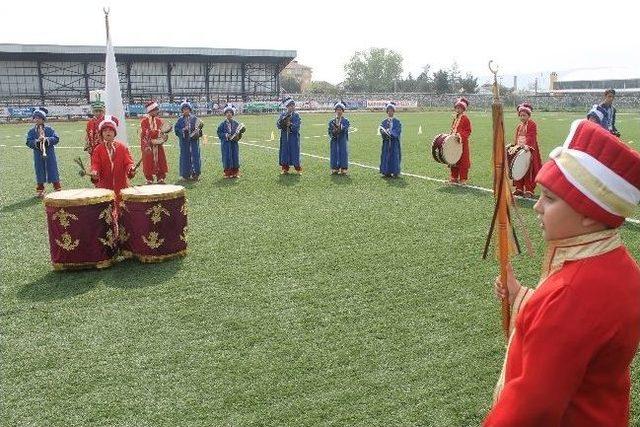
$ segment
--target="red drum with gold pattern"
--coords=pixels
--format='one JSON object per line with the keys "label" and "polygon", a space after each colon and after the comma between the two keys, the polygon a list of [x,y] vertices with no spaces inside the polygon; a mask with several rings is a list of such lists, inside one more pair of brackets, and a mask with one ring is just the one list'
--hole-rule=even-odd
{"label": "red drum with gold pattern", "polygon": [[123,255],[128,256],[134,256],[142,262],[157,262],[179,256],[186,256],[187,246],[186,236],[187,232],[187,210],[184,186],[166,185],[159,184],[133,187],[121,190],[122,201],[119,212],[119,239]]}
{"label": "red drum with gold pattern", "polygon": [[454,166],[459,162],[462,155],[462,145],[458,135],[452,134],[438,134],[434,139],[432,143],[432,156],[437,162],[446,164],[450,166]]}
{"label": "red drum with gold pattern", "polygon": [[531,152],[527,149],[525,145],[509,145],[506,146],[508,166],[508,174],[509,178],[515,181],[518,181],[524,178],[528,173],[532,163],[532,157]]}
{"label": "red drum with gold pattern", "polygon": [[54,270],[90,268],[104,268],[109,266],[114,262],[117,250],[116,227],[114,216],[114,204],[115,196],[113,191],[106,189],[94,188],[90,189],[76,189],[60,191],[48,194],[44,199],[45,208],[47,219],[51,258]]}

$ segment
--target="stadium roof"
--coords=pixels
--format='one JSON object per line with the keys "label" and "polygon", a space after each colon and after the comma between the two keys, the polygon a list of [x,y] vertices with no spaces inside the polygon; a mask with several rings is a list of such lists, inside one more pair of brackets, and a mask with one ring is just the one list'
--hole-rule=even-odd
{"label": "stadium roof", "polygon": [[559,73],[558,82],[585,81],[619,80],[640,79],[640,71],[636,69],[617,67],[602,67],[598,68],[580,69],[568,71],[564,73]]}
{"label": "stadium roof", "polygon": [[[555,93],[565,93],[569,94],[576,93],[574,94],[592,93],[603,94],[603,88],[598,88],[596,89],[555,89],[548,92]],[[623,93],[636,93],[640,92],[640,89],[636,88],[615,88],[616,94]]]}
{"label": "stadium roof", "polygon": [[[127,46],[125,47],[114,47],[116,56],[149,57],[174,57],[178,56],[204,59],[213,57],[217,60],[223,60],[231,58],[244,58],[256,60],[270,60],[274,62],[289,61],[296,57],[297,53],[295,50],[238,49],[226,48],[178,47],[153,47]],[[70,56],[85,55],[90,56],[105,55],[106,46],[67,45],[6,44],[0,44],[0,59],[5,57],[53,56]]]}

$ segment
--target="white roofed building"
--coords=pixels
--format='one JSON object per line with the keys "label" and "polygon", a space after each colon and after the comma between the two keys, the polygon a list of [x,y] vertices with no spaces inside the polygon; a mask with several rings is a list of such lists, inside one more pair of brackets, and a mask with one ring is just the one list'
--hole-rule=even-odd
{"label": "white roofed building", "polygon": [[599,68],[580,69],[557,73],[551,73],[550,78],[550,91],[558,93],[587,92],[603,92],[605,89],[612,88],[619,92],[640,92],[640,70],[621,67],[601,67]]}

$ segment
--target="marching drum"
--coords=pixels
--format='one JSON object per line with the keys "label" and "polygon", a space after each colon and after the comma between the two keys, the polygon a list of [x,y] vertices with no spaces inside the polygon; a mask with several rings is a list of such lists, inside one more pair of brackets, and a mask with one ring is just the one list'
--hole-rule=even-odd
{"label": "marching drum", "polygon": [[524,146],[514,145],[509,145],[507,148],[507,152],[508,170],[509,178],[515,181],[518,181],[525,177],[529,171],[531,164],[531,151],[526,150]]}
{"label": "marching drum", "polygon": [[168,139],[168,134],[173,130],[173,126],[169,123],[165,122],[161,127],[157,139],[151,139],[151,145],[154,146],[161,145],[167,141]]}
{"label": "marching drum", "polygon": [[187,209],[184,187],[175,185],[145,185],[122,189],[121,194],[122,201],[119,213],[119,239],[123,256],[134,256],[142,262],[157,262],[179,256],[186,256],[187,246],[186,238],[187,228]]}
{"label": "marching drum", "polygon": [[109,266],[114,262],[117,249],[117,244],[114,214],[114,192],[106,189],[92,188],[59,191],[49,194],[44,198],[44,202],[48,225],[48,231],[52,264],[55,270],[90,268],[104,268]]}
{"label": "marching drum", "polygon": [[462,145],[457,135],[453,134],[439,134],[434,139],[432,143],[432,156],[437,162],[453,166],[458,163],[458,162],[462,156]]}

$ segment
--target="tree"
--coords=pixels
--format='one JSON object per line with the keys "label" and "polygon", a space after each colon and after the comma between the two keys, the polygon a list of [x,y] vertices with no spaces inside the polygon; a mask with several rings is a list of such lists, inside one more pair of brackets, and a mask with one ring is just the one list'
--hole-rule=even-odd
{"label": "tree", "polygon": [[458,92],[461,87],[461,73],[458,64],[454,61],[450,67],[448,71],[449,83],[452,91]]}
{"label": "tree", "polygon": [[402,80],[399,85],[399,90],[402,92],[415,92],[416,90],[416,81],[413,77],[411,73],[409,73],[406,79]]}
{"label": "tree", "polygon": [[419,92],[431,92],[433,89],[432,80],[430,77],[430,72],[431,66],[428,64],[423,67],[423,70],[416,80],[416,90]]}
{"label": "tree", "polygon": [[337,95],[340,91],[337,86],[325,81],[312,81],[309,85],[304,92],[314,94],[322,94]]}
{"label": "tree", "polygon": [[345,86],[347,90],[358,92],[388,92],[394,90],[396,82],[401,81],[402,65],[402,56],[395,51],[382,48],[372,48],[367,51],[357,51],[344,67],[346,75]]}
{"label": "tree", "polygon": [[447,71],[441,69],[433,74],[433,88],[437,94],[452,93],[452,89],[450,83],[450,78]]}
{"label": "tree", "polygon": [[460,80],[460,85],[463,92],[466,93],[470,94],[472,93],[476,93],[477,89],[478,89],[477,78],[473,77],[473,75],[469,73],[468,72],[464,78]]}
{"label": "tree", "polygon": [[280,85],[283,90],[288,93],[301,93],[301,84],[298,80],[293,77],[289,76],[281,76]]}

